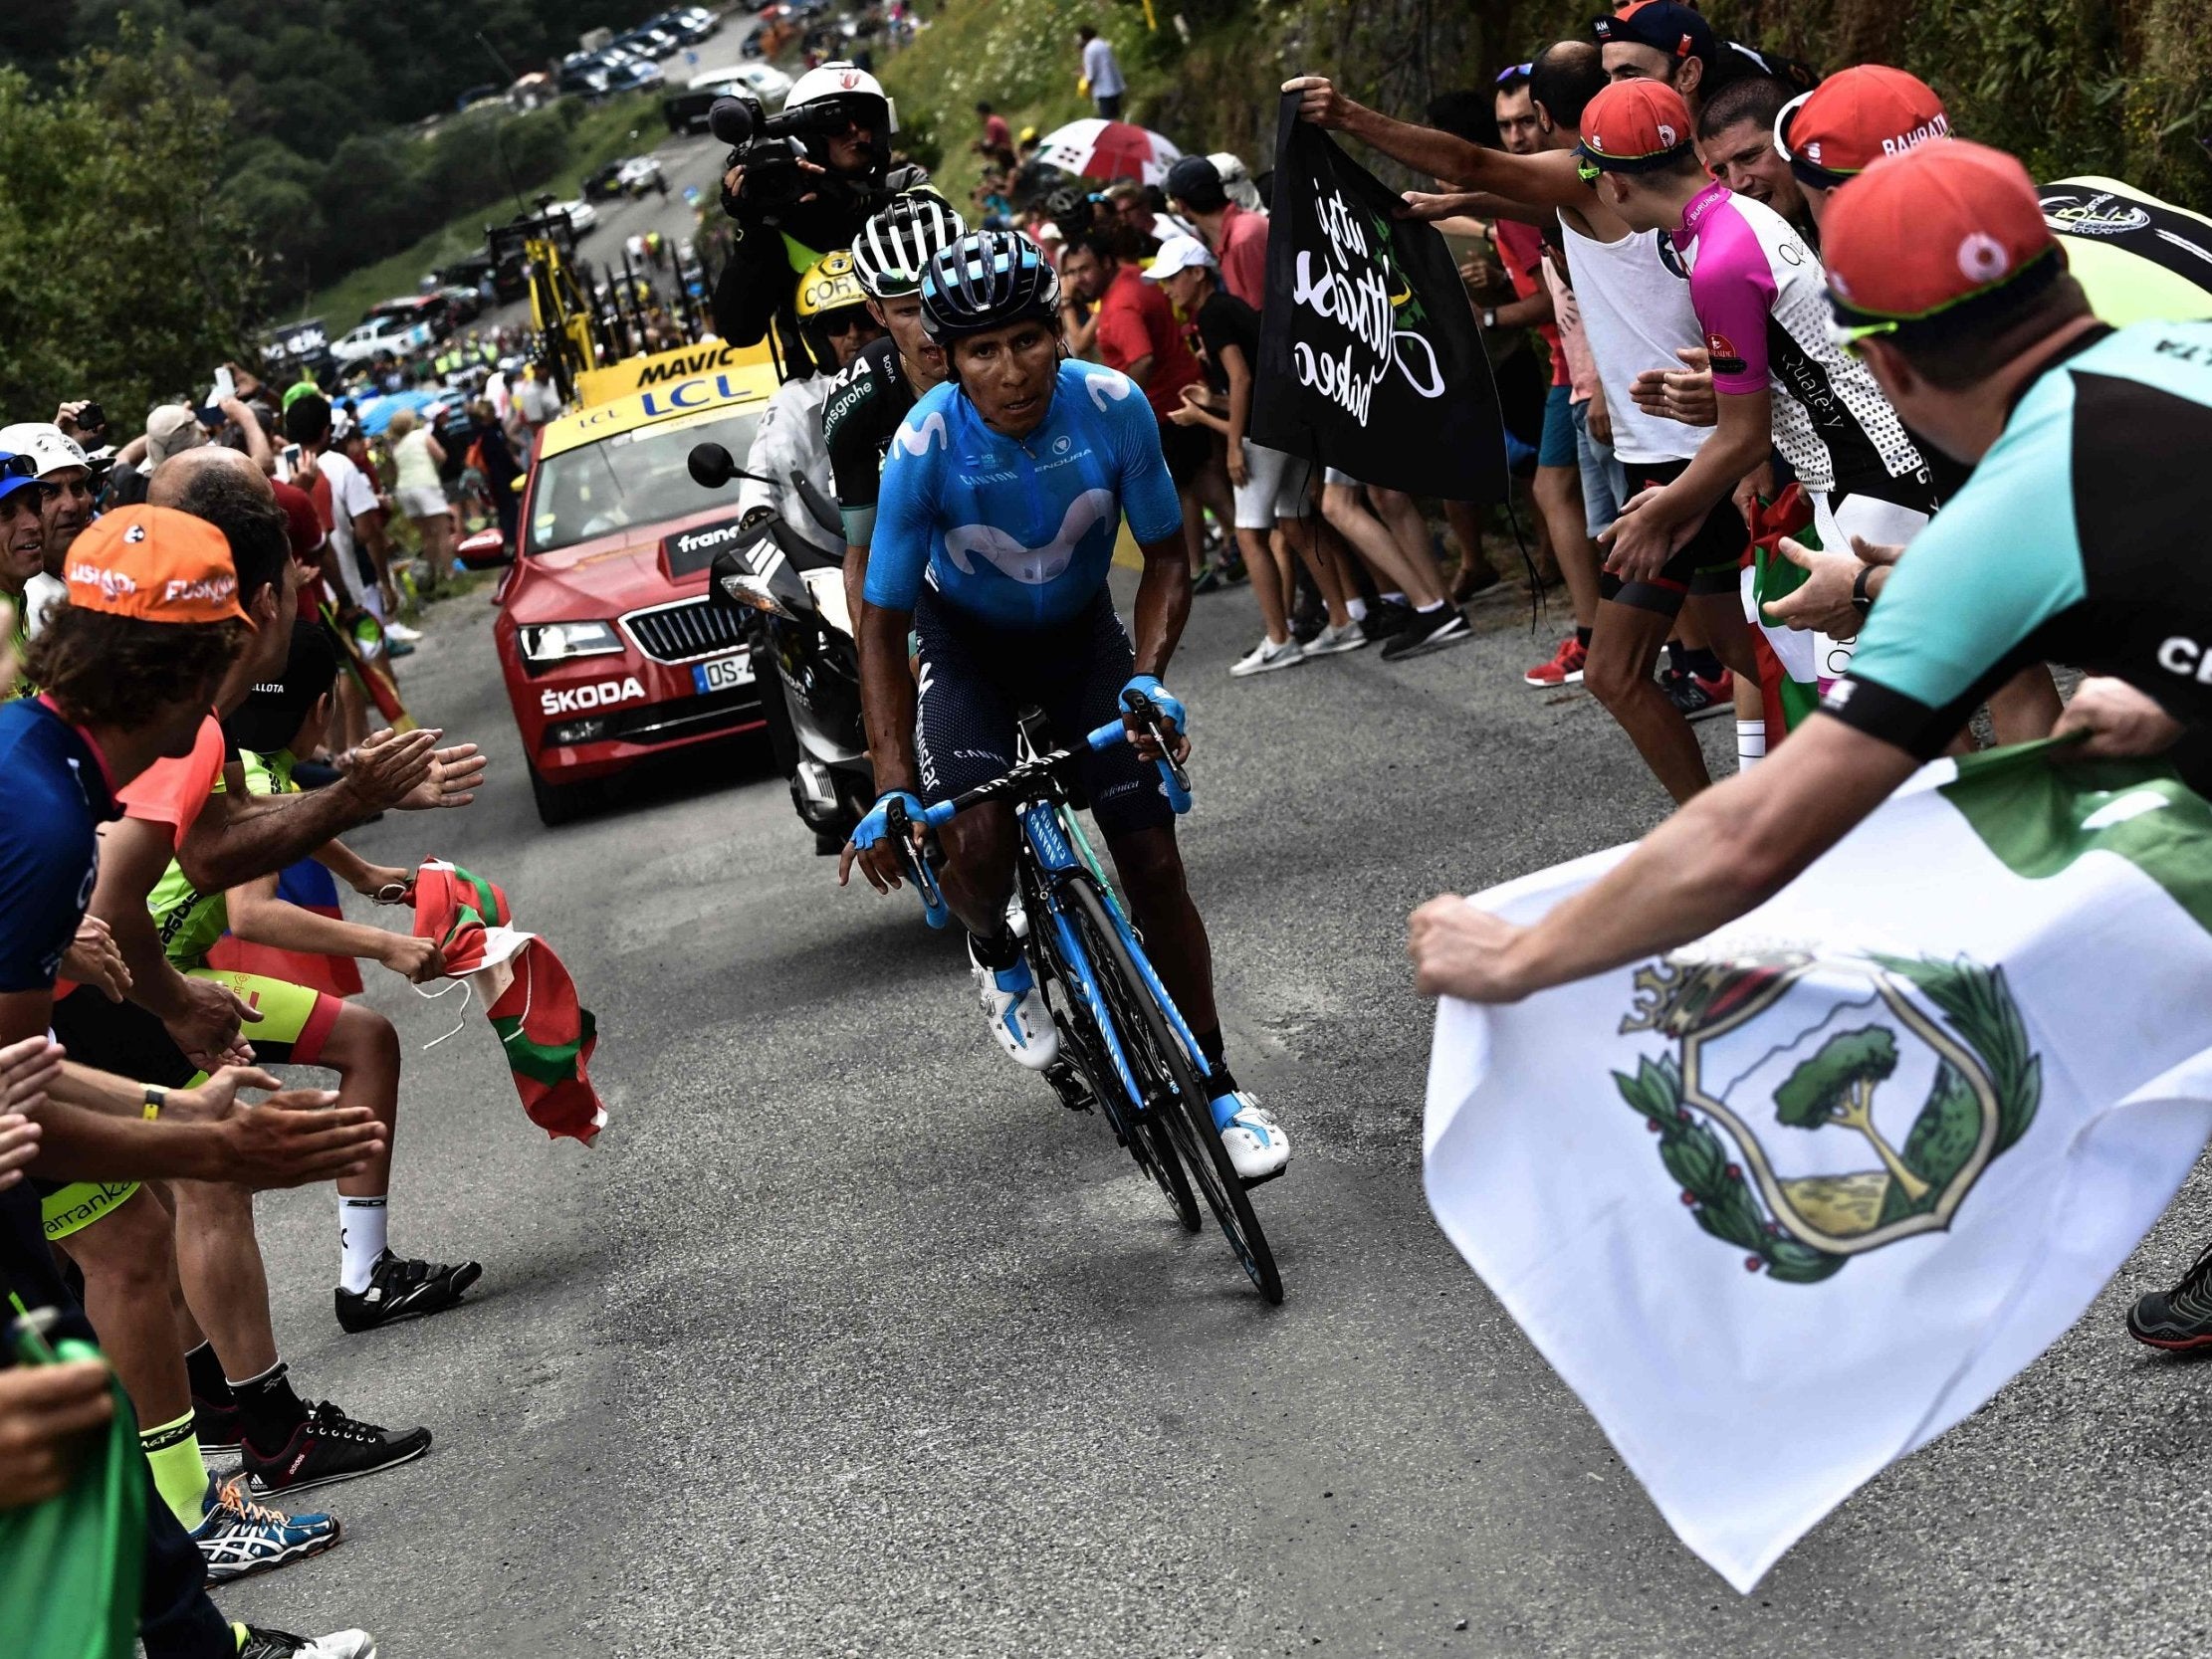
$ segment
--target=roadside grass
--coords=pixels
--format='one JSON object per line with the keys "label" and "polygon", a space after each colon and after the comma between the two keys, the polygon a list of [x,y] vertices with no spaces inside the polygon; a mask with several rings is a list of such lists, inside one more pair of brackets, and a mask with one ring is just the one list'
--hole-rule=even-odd
{"label": "roadside grass", "polygon": [[[332,339],[351,328],[379,301],[418,293],[420,279],[431,271],[484,248],[486,224],[511,219],[517,211],[512,197],[503,197],[452,220],[392,257],[354,272],[315,295],[300,315],[322,317]],[[550,181],[523,193],[526,203],[547,192],[566,200],[579,193],[583,176],[608,161],[650,150],[666,133],[658,93],[637,93],[617,98],[586,113],[568,135],[569,159]]]}

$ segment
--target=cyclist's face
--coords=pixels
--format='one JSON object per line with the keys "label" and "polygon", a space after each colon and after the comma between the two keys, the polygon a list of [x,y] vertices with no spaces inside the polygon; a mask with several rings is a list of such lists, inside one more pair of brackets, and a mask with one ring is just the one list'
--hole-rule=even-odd
{"label": "cyclist's face", "polygon": [[921,376],[932,381],[942,380],[946,372],[944,352],[928,335],[923,325],[921,302],[918,295],[871,302],[869,308],[872,314],[891,335],[902,358]]}
{"label": "cyclist's face", "polygon": [[1040,424],[1047,412],[1059,356],[1057,331],[1040,320],[1027,319],[954,343],[952,358],[963,388],[988,427],[1012,437],[1022,436]]}

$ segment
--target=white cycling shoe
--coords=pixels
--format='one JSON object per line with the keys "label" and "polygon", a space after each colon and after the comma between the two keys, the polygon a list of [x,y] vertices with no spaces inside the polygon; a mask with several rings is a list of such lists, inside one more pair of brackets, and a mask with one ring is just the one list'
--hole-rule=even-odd
{"label": "white cycling shoe", "polygon": [[1051,1066],[1059,1056],[1059,1033],[1026,959],[1019,959],[1009,968],[993,969],[976,960],[972,935],[969,948],[972,972],[978,986],[980,998],[995,1040],[1018,1064],[1038,1072]]}
{"label": "white cycling shoe", "polygon": [[1258,1105],[1246,1092],[1238,1088],[1225,1098],[1234,1104],[1234,1111],[1219,1135],[1235,1172],[1248,1188],[1282,1173],[1289,1159],[1289,1147],[1286,1136],[1267,1111]]}

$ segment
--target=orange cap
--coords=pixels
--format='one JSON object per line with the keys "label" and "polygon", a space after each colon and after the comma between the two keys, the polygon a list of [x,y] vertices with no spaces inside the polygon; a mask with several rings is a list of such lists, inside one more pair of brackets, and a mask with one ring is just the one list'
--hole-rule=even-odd
{"label": "orange cap", "polygon": [[1688,147],[1693,133],[1687,106],[1675,89],[1656,80],[1641,78],[1611,83],[1591,98],[1581,117],[1579,153],[1602,170],[1644,172],[1670,162]]}
{"label": "orange cap", "polygon": [[238,581],[228,540],[221,530],[206,520],[169,508],[139,505],[103,515],[81,533],[70,549],[64,573],[72,606],[156,623],[212,623],[246,617],[238,601]]}
{"label": "orange cap", "polygon": [[1839,318],[1852,325],[1918,321],[2004,288],[2023,298],[2064,270],[2064,260],[2045,260],[2059,247],[2043,216],[2036,185],[2021,162],[2007,153],[1957,138],[1881,157],[1834,197],[1823,226],[1823,253],[1832,300]]}

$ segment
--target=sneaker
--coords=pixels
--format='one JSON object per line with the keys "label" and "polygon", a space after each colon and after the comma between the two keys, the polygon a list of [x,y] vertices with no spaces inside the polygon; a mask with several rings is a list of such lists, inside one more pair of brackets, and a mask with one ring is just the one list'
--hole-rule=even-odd
{"label": "sneaker", "polygon": [[1247,1188],[1283,1173],[1289,1157],[1288,1141],[1271,1116],[1240,1088],[1216,1099],[1211,1105],[1233,1168]]}
{"label": "sneaker", "polygon": [[1308,650],[1290,638],[1278,645],[1263,638],[1253,650],[1229,667],[1230,677],[1245,677],[1295,666],[1304,660]]}
{"label": "sneaker", "polygon": [[409,1317],[434,1314],[453,1307],[482,1274],[480,1263],[444,1264],[397,1258],[388,1248],[375,1260],[368,1289],[355,1293],[339,1288],[334,1292],[336,1321],[347,1333],[359,1333]]}
{"label": "sneaker", "polygon": [[2137,1300],[2127,1313],[2126,1326],[2129,1334],[2142,1344],[2175,1352],[2212,1348],[2212,1248],[2208,1248],[2170,1291],[2149,1294]]}
{"label": "sneaker", "polygon": [[193,1401],[195,1435],[202,1453],[233,1456],[241,1450],[243,1431],[243,1414],[236,1405],[213,1405],[194,1396]]}
{"label": "sneaker", "polygon": [[1224,584],[1218,567],[1210,562],[1192,579],[1192,590],[1195,595],[1204,595],[1217,590]]}
{"label": "sneaker", "polygon": [[384,649],[384,655],[394,660],[413,655],[416,649],[414,645],[399,639],[387,637]]}
{"label": "sneaker", "polygon": [[1717,680],[1707,680],[1691,671],[1684,671],[1678,675],[1669,668],[1661,673],[1661,684],[1671,702],[1686,720],[1693,722],[1733,711],[1733,675],[1724,669]]}
{"label": "sneaker", "polygon": [[410,644],[418,642],[424,637],[422,632],[396,620],[390,620],[382,624],[383,632],[388,639]]}
{"label": "sneaker", "polygon": [[287,1515],[247,1499],[237,1478],[221,1481],[211,1474],[203,1501],[203,1519],[190,1533],[205,1561],[207,1581],[216,1585],[323,1553],[339,1543],[341,1526],[328,1514]]}
{"label": "sneaker", "polygon": [[1532,687],[1551,689],[1583,683],[1588,650],[1576,634],[1571,634],[1562,641],[1552,660],[1524,672],[1524,683]]}
{"label": "sneaker", "polygon": [[1289,628],[1290,636],[1302,646],[1308,644],[1327,628],[1326,610],[1308,594],[1301,592],[1299,601],[1290,618]]}
{"label": "sneaker", "polygon": [[1007,928],[1016,939],[1026,939],[1029,933],[1028,917],[1018,888],[1009,898],[1004,914]]}
{"label": "sneaker", "polygon": [[1454,606],[1446,603],[1433,611],[1413,613],[1407,625],[1384,645],[1381,655],[1385,661],[1392,661],[1468,637],[1470,631],[1464,615]]}
{"label": "sneaker", "polygon": [[1398,600],[1378,599],[1366,605],[1366,615],[1362,622],[1363,631],[1370,640],[1382,640],[1401,632],[1409,625],[1415,613],[1410,605]]}
{"label": "sneaker", "polygon": [[1371,642],[1361,622],[1349,619],[1342,628],[1326,626],[1302,647],[1307,657],[1344,653],[1361,649]]}
{"label": "sneaker", "polygon": [[1029,1069],[1043,1071],[1058,1058],[1059,1046],[1058,1030],[1026,959],[1018,957],[1011,967],[993,969],[976,960],[973,936],[969,946],[971,965],[981,1000],[995,1038],[1017,1063]]}
{"label": "sneaker", "polygon": [[330,1401],[319,1402],[276,1453],[263,1453],[248,1438],[241,1448],[242,1469],[252,1490],[260,1494],[299,1491],[359,1477],[420,1458],[431,1447],[432,1433],[422,1426],[398,1433],[350,1418]]}
{"label": "sneaker", "polygon": [[347,1629],[312,1639],[273,1629],[243,1625],[244,1637],[236,1659],[376,1659],[377,1645],[370,1633],[357,1629]]}

